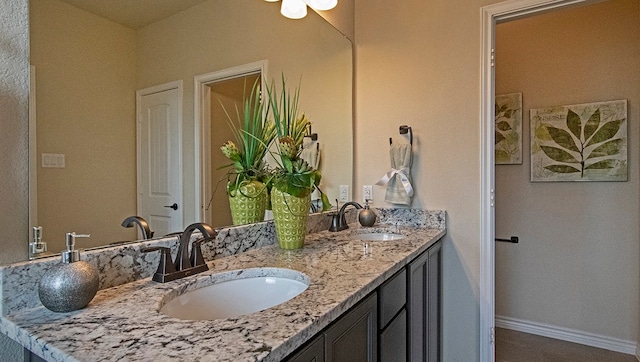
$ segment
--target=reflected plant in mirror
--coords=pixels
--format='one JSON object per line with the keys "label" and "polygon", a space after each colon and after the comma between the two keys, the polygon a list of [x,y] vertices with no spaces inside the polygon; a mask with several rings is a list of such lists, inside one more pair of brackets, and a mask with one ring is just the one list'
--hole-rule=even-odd
{"label": "reflected plant in mirror", "polygon": [[[267,62],[262,75],[284,73],[295,79],[303,74],[307,88],[299,103],[314,122],[314,131],[322,136],[323,166],[323,190],[332,199],[338,195],[338,185],[352,183],[352,43],[318,14],[310,11],[304,19],[292,21],[281,16],[277,6],[257,0],[187,0],[136,2],[124,0],[29,0],[30,56],[35,99],[28,104],[33,108],[35,132],[30,133],[31,161],[30,189],[32,193],[28,235],[33,226],[41,226],[48,251],[58,253],[64,249],[64,234],[73,229],[93,234],[87,248],[139,239],[136,229],[119,226],[130,214],[143,217],[158,237],[200,220],[218,228],[232,223],[226,192],[217,192],[210,211],[221,218],[212,219],[205,209],[212,195],[208,187],[224,175],[211,173],[225,162],[210,162],[204,155],[222,155],[218,147],[231,138],[224,116],[212,118],[208,134],[202,130],[202,120],[195,110],[200,104],[205,112],[214,113],[215,99],[196,99],[193,84],[195,77],[261,60]],[[138,170],[143,148],[138,142],[143,128],[135,92],[180,81],[183,87],[174,89],[176,129],[166,132],[176,144],[168,160],[176,171],[169,172],[151,164],[147,171],[152,181],[165,174],[174,177],[182,200],[177,211],[179,226],[165,227],[166,221],[157,210],[142,210],[137,187],[143,182]],[[43,167],[42,159],[50,156],[64,157],[64,167]],[[160,211],[173,212],[171,201],[157,205]]]}
{"label": "reflected plant in mirror", "polygon": [[298,106],[300,90],[299,85],[291,93],[287,88],[284,75],[282,75],[281,89],[278,95],[274,81],[267,89],[268,99],[277,134],[277,154],[274,158],[275,166],[272,171],[273,183],[271,190],[271,198],[276,230],[280,247],[284,249],[297,249],[303,246],[306,231],[308,214],[311,207],[311,192],[317,189],[321,196],[323,210],[329,210],[331,206],[326,195],[319,190],[320,183],[322,176],[320,171],[310,166],[308,162],[301,157],[303,142],[311,124],[305,114],[298,115]]}
{"label": "reflected plant in mirror", "polygon": [[233,224],[238,225],[263,221],[265,212],[268,206],[268,192],[267,187],[270,177],[265,160],[266,153],[276,134],[275,124],[265,118],[264,104],[261,99],[259,78],[255,80],[248,97],[244,95],[242,113],[235,104],[235,112],[230,113],[220,101],[236,142],[229,140],[221,148],[222,153],[233,163],[221,167],[224,168],[232,168],[227,174],[228,179],[226,188],[232,216]]}

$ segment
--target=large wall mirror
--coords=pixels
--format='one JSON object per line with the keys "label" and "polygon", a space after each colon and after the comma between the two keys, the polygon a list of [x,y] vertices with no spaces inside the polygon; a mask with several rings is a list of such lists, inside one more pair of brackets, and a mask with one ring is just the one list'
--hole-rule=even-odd
{"label": "large wall mirror", "polygon": [[[300,84],[300,107],[309,117],[321,148],[322,188],[332,201],[338,197],[339,184],[352,186],[352,43],[312,10],[305,19],[294,21],[279,15],[279,5],[259,0],[204,0],[139,1],[148,4],[143,13],[153,16],[151,22],[137,23],[134,9],[128,9],[129,0],[30,0],[30,29],[33,99],[31,105],[36,132],[32,132],[32,200],[30,212],[30,226],[41,225],[49,252],[58,253],[64,248],[64,233],[72,231],[91,234],[79,247],[94,247],[141,238],[135,228],[124,228],[120,225],[125,218],[138,213],[137,199],[136,92],[164,84],[181,84],[179,138],[182,225],[203,220],[204,208],[212,195],[202,193],[201,136],[194,98],[194,79],[202,75],[265,60],[264,81],[279,80],[283,73],[292,87]],[[163,3],[182,6],[171,11],[171,16],[157,15]],[[227,128],[226,122],[211,119],[211,130]],[[210,144],[210,152],[220,152],[219,145]],[[114,5],[115,9],[101,8],[103,3]],[[218,200],[210,206],[216,214]],[[219,187],[217,192],[224,193],[224,187]]]}

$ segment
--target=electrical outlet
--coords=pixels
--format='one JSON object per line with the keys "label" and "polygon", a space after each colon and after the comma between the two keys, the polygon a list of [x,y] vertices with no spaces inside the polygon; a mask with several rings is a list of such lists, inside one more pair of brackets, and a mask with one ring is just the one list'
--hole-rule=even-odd
{"label": "electrical outlet", "polygon": [[348,202],[349,200],[349,186],[347,185],[340,185],[339,190],[340,194],[339,195],[339,200],[342,202]]}
{"label": "electrical outlet", "polygon": [[372,185],[364,185],[363,188],[363,201],[366,202],[366,200],[370,200],[370,203],[374,202],[373,201],[373,190]]}

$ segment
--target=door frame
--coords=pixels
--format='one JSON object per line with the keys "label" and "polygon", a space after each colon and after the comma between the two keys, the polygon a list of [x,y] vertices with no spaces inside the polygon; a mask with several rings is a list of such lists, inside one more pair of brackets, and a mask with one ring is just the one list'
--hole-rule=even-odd
{"label": "door frame", "polygon": [[495,204],[495,187],[494,138],[495,126],[494,122],[495,82],[494,70],[495,52],[495,24],[574,5],[592,3],[600,0],[508,0],[481,8],[482,27],[481,64],[480,117],[481,121],[480,162],[480,183],[481,187],[480,200],[481,213],[480,218],[480,312],[480,361],[495,361]]}
{"label": "door frame", "polygon": [[199,220],[205,220],[205,208],[207,201],[202,198],[206,195],[208,176],[210,173],[210,162],[211,146],[207,139],[211,127],[210,122],[210,89],[209,84],[225,80],[239,77],[247,75],[261,73],[261,79],[262,95],[266,94],[266,86],[265,79],[267,79],[268,60],[262,60],[195,76],[194,81],[194,118],[195,140],[194,145],[195,149],[194,153],[195,157],[195,183],[194,187],[195,193],[195,215],[199,216]]}
{"label": "door frame", "polygon": [[180,205],[180,222],[184,227],[185,221],[184,203],[183,160],[182,134],[183,112],[183,80],[177,80],[141,89],[136,91],[136,113],[135,117],[136,123],[136,196],[137,194],[136,211],[137,215],[141,215],[141,184],[142,180],[141,173],[141,134],[139,118],[141,98],[144,96],[162,92],[174,89],[177,89],[178,95],[177,103],[178,111],[178,133],[177,137],[178,145],[178,153],[176,169],[181,176],[178,178],[179,200],[176,201]]}

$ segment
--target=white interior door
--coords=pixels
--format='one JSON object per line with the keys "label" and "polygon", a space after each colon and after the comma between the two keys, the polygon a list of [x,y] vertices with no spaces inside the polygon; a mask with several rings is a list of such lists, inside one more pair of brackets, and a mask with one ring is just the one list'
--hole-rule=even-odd
{"label": "white interior door", "polygon": [[180,81],[137,91],[137,115],[138,191],[138,215],[147,220],[156,237],[183,230],[182,176],[181,153],[181,139],[182,85]]}

